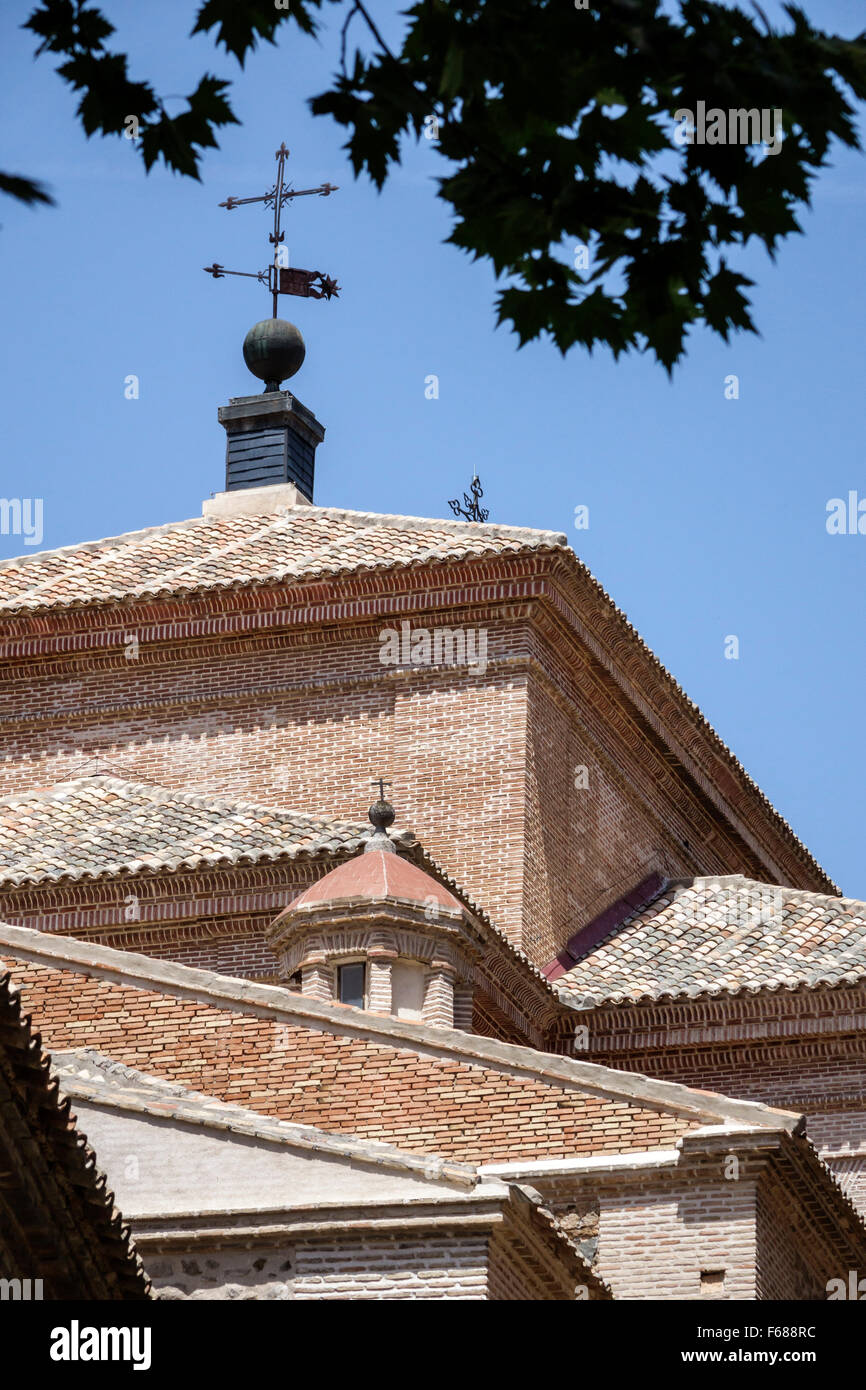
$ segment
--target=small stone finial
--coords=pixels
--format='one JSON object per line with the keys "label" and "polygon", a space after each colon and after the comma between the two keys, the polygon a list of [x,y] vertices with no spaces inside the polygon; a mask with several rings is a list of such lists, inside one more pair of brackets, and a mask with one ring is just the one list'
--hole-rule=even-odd
{"label": "small stone finial", "polygon": [[387,834],[387,828],[391,826],[395,819],[394,807],[385,797],[385,786],[391,787],[391,783],[380,778],[372,780],[372,785],[379,788],[379,799],[370,806],[367,816],[374,827],[374,832],[365,846],[365,852],[387,852],[396,853],[396,848]]}

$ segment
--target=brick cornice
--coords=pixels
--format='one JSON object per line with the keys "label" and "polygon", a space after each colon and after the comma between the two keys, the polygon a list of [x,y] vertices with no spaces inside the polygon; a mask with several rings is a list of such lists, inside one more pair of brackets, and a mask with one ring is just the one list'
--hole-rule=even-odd
{"label": "brick cornice", "polygon": [[213,591],[182,599],[120,603],[90,609],[58,610],[3,621],[4,642],[0,643],[0,663],[81,652],[123,651],[123,632],[135,630],[143,646],[252,636],[257,632],[286,628],[373,621],[384,616],[400,617],[419,612],[436,612],[469,605],[524,601],[540,596],[547,586],[539,567],[545,558],[535,551],[530,555],[410,568],[395,568],[374,573],[337,575],[331,579]]}
{"label": "brick cornice", "polygon": [[286,906],[294,895],[324,872],[344,861],[348,856],[337,851],[303,856],[287,850],[285,854],[271,856],[254,865],[227,862],[225,866],[173,869],[167,866],[132,872],[110,870],[98,876],[52,880],[17,887],[5,885],[0,890],[0,916],[8,921],[8,914],[40,916],[44,920],[70,912],[110,913],[123,907],[128,896],[138,897],[143,921],[160,920],[165,906],[178,917],[195,916],[204,907],[214,915],[232,911],[237,904],[279,899],[278,911]]}
{"label": "brick cornice", "polygon": [[[662,1077],[695,1075],[694,1085],[702,1084],[707,1072],[715,1074],[722,1070],[736,1069],[744,1073],[754,1070],[756,1076],[762,1067],[781,1066],[792,1076],[792,1088],[797,1086],[796,1070],[808,1062],[839,1064],[843,1060],[862,1060],[866,1055],[864,1038],[845,1037],[840,1039],[789,1039],[761,1045],[738,1043],[704,1047],[673,1047],[667,1051],[645,1052],[640,1050],[612,1052],[604,1048],[591,1046],[582,1053],[600,1064]],[[811,1094],[805,1100],[793,1089],[784,1102],[789,1108],[816,1113],[822,1109],[822,1101]],[[863,1110],[866,1097],[859,1089],[846,1092],[854,1108]],[[836,1096],[829,1108],[836,1108]]]}
{"label": "brick cornice", "polygon": [[[283,697],[307,697],[326,691],[335,697],[362,690],[379,688],[383,685],[423,681],[434,683],[442,678],[440,668],[396,668],[380,667],[366,675],[349,677],[339,676],[293,682],[258,682],[253,690],[248,684],[225,688],[211,695],[182,696],[157,700],[102,702],[89,708],[83,707],[77,715],[64,710],[64,723],[70,727],[86,726],[96,719],[130,719],[145,713],[181,710],[223,710]],[[0,720],[0,730],[5,735],[25,730],[50,729],[57,725],[57,712],[50,710],[44,713]],[[530,659],[522,657],[503,657],[487,660],[486,674],[493,672],[507,677],[529,670]],[[322,633],[322,640],[341,641],[335,634]],[[249,654],[250,646],[244,646],[244,653]]]}
{"label": "brick cornice", "polygon": [[763,1039],[790,1040],[799,1043],[812,1036],[851,1034],[866,1030],[866,980],[861,983],[790,990],[751,990],[709,998],[651,1002],[641,1001],[630,1005],[606,1006],[572,1011],[571,1019],[588,1025],[595,1045],[611,1052],[647,1053],[679,1047],[715,1047],[728,1041],[757,1042]]}

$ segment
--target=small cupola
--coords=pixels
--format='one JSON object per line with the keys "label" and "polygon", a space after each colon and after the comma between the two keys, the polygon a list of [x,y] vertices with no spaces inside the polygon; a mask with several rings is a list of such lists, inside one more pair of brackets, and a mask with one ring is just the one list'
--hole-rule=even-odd
{"label": "small cupola", "polygon": [[483,951],[483,937],[470,912],[448,888],[399,853],[387,830],[394,821],[394,808],[382,797],[368,811],[374,830],[362,853],[331,871],[297,897],[270,926],[267,940],[280,959],[284,979],[300,979],[300,992],[323,1002],[341,1003],[403,1019],[471,1031],[475,967]]}

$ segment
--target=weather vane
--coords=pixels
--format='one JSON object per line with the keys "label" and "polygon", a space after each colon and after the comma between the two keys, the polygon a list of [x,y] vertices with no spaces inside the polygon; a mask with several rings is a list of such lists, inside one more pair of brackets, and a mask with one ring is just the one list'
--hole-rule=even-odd
{"label": "weather vane", "polygon": [[449,505],[454,515],[471,521],[486,522],[489,515],[489,509],[485,509],[480,506],[480,499],[484,494],[477,473],[473,478],[470,488],[471,495],[465,492],[463,494],[463,506],[458,499],[449,499]]}
{"label": "weather vane", "polygon": [[254,272],[228,270],[218,263],[204,269],[216,279],[229,274],[254,278],[268,288],[272,296],[272,318],[278,318],[278,298],[280,294],[329,299],[339,294],[337,281],[321,272],[290,268],[281,225],[282,210],[293,198],[313,195],[328,196],[338,188],[327,182],[314,189],[296,190],[285,183],[285,164],[290,152],[283,142],[276,154],[277,176],[273,187],[266,194],[245,198],[228,197],[220,206],[230,210],[246,204],[261,203],[274,209],[274,227],[268,238],[274,247],[273,263],[265,270]]}

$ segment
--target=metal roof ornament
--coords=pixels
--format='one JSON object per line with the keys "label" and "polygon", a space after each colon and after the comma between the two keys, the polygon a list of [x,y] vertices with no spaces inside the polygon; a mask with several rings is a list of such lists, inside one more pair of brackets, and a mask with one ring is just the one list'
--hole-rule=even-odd
{"label": "metal roof ornament", "polygon": [[338,295],[339,287],[335,280],[319,271],[310,271],[289,267],[284,244],[285,234],[281,224],[283,208],[294,198],[306,196],[328,196],[339,189],[327,182],[315,188],[300,190],[293,189],[285,182],[285,164],[290,152],[283,142],[275,156],[277,163],[277,176],[273,187],[266,194],[243,198],[229,197],[218,206],[231,210],[247,204],[260,203],[274,210],[274,225],[268,239],[274,247],[274,261],[265,270],[254,272],[228,270],[217,262],[203,269],[217,279],[229,274],[253,278],[267,286],[272,296],[272,318],[278,318],[278,298],[280,294],[329,299]]}
{"label": "metal roof ornament", "polygon": [[458,499],[451,499],[448,504],[455,516],[471,521],[486,522],[489,516],[489,509],[485,509],[480,506],[480,499],[484,494],[477,474],[475,474],[470,487],[471,497],[469,493],[463,492],[463,506]]}
{"label": "metal roof ornament", "polygon": [[273,187],[264,194],[245,198],[229,197],[219,205],[230,211],[247,204],[261,203],[274,212],[273,230],[268,238],[274,249],[273,262],[266,269],[253,272],[229,270],[217,262],[203,269],[217,279],[229,275],[253,278],[267,287],[272,297],[272,317],[253,325],[244,342],[244,359],[250,371],[265,382],[265,392],[278,391],[281,381],[297,373],[305,358],[305,344],[299,329],[293,324],[278,318],[278,300],[280,295],[330,299],[339,295],[339,287],[336,280],[320,271],[311,271],[289,266],[282,220],[282,209],[295,198],[307,196],[328,196],[338,188],[327,182],[315,188],[295,190],[285,182],[285,165],[290,153],[284,142],[276,153],[277,173]]}
{"label": "metal roof ornament", "polygon": [[380,778],[372,780],[371,786],[379,788],[379,799],[370,806],[368,816],[374,828],[374,832],[365,846],[365,852],[387,852],[396,853],[395,846],[387,834],[387,828],[393,824],[395,817],[394,806],[385,798],[385,787],[391,787],[391,783]]}

